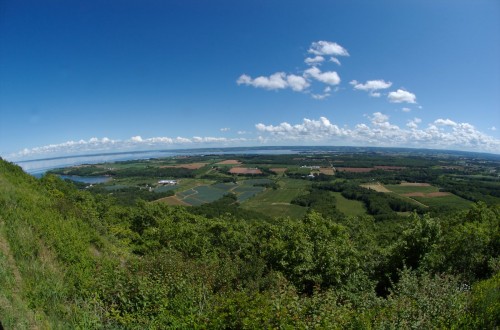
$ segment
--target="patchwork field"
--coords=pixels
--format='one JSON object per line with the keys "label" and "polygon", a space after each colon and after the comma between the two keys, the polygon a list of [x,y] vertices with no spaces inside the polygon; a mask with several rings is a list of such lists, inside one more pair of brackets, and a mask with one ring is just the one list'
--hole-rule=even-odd
{"label": "patchwork field", "polygon": [[307,208],[291,204],[290,203],[294,198],[304,193],[305,185],[303,180],[287,179],[283,179],[278,181],[280,188],[275,190],[273,189],[268,189],[252,198],[242,204],[242,207],[251,210],[256,210],[258,211],[274,217],[278,217],[287,216],[295,218],[299,218],[305,215]]}
{"label": "patchwork field", "polygon": [[392,191],[388,189],[383,185],[377,182],[378,183],[363,184],[360,186],[369,189],[374,190],[378,192],[389,193]]}
{"label": "patchwork field", "polygon": [[[386,194],[420,206],[424,209],[429,207],[464,208],[471,203],[447,191],[452,191],[455,186],[460,185],[467,193],[468,186],[462,182],[470,182],[488,189],[499,189],[500,181],[485,171],[473,174],[453,173],[444,173],[453,179],[439,181],[442,186],[438,187],[425,182],[424,175],[408,176],[408,182],[386,185],[379,183],[394,179],[393,171],[404,171],[410,168],[415,168],[415,160],[404,161],[398,158],[387,162],[375,161],[370,158],[362,158],[339,154],[322,156],[314,155],[279,155],[275,156],[263,155],[231,155],[227,157],[217,155],[189,156],[76,166],[62,170],[57,174],[64,174],[71,170],[71,175],[90,176],[108,175],[114,179],[95,188],[122,199],[144,198],[150,200],[161,198],[161,202],[173,205],[198,205],[215,201],[228,193],[234,193],[243,208],[259,211],[271,216],[288,216],[296,218],[304,215],[308,208],[290,204],[295,197],[306,194],[311,184],[321,184],[325,181],[335,182],[335,173],[341,178],[348,177],[356,187],[362,181],[361,187]],[[347,215],[363,215],[367,212],[363,203],[359,201],[346,199],[339,193],[334,193],[338,210]],[[471,192],[471,198],[495,200],[495,196],[486,196],[478,190]],[[178,183],[174,185],[159,185],[158,180],[174,180]],[[322,176],[311,179],[308,175],[312,173],[329,175],[331,180]],[[445,170],[459,170],[454,163],[448,166]],[[422,169],[429,168],[428,162],[423,162]],[[164,199],[170,191],[176,195]],[[350,172],[349,176],[341,175],[341,172]],[[335,169],[332,164],[341,166]]]}
{"label": "patchwork field", "polygon": [[165,198],[160,200],[171,205],[180,205],[179,201],[183,203],[182,205],[188,205],[197,206],[205,203],[209,203],[221,198],[228,193],[233,193],[237,196],[239,203],[243,202],[265,190],[265,188],[261,186],[254,186],[260,184],[267,184],[273,182],[268,179],[253,179],[251,180],[243,180],[236,183],[226,183],[204,184],[194,186],[176,193],[175,198]]}
{"label": "patchwork field", "polygon": [[288,169],[289,168],[284,167],[282,168],[270,168],[269,170],[277,174],[281,174],[285,173]]}
{"label": "patchwork field", "polygon": [[160,166],[160,168],[183,168],[192,170],[196,170],[201,168],[207,165],[209,163],[191,163],[189,164],[182,164],[170,165]]}
{"label": "patchwork field", "polygon": [[235,167],[234,167],[230,169],[229,173],[234,174],[262,174],[262,172],[260,169],[256,168]]}
{"label": "patchwork field", "polygon": [[406,182],[396,185],[380,185],[390,192],[394,193],[403,198],[408,198],[427,207],[439,207],[456,208],[458,209],[470,207],[471,202],[453,194],[448,192],[440,192],[438,187],[433,186],[427,183],[413,183]]}
{"label": "patchwork field", "polygon": [[324,167],[319,169],[320,173],[327,175],[334,175],[334,169],[330,167]]}
{"label": "patchwork field", "polygon": [[393,185],[385,185],[385,189],[386,188],[391,191],[400,194],[405,194],[424,193],[422,194],[439,192],[438,188],[427,183],[401,183],[403,184]]}
{"label": "patchwork field", "polygon": [[189,206],[189,204],[185,203],[186,202],[180,200],[175,196],[170,196],[154,201],[157,202],[161,202],[165,203],[169,205],[175,206],[176,205]]}
{"label": "patchwork field", "polygon": [[240,165],[242,164],[241,161],[232,159],[228,159],[230,160],[226,160],[216,163],[218,165]]}
{"label": "patchwork field", "polygon": [[338,167],[337,166],[336,171],[341,172],[361,173],[365,173],[370,172],[374,170],[374,168],[363,168],[345,167]]}
{"label": "patchwork field", "polygon": [[464,209],[469,207],[473,203],[458,196],[451,194],[443,196],[427,197],[412,197],[412,199],[416,200],[430,207],[443,207],[457,209]]}

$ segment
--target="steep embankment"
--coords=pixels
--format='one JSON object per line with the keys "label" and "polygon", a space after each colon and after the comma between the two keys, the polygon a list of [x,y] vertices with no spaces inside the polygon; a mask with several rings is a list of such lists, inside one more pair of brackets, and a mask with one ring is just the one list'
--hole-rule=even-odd
{"label": "steep embankment", "polygon": [[[97,221],[98,215],[92,207],[86,207],[86,203],[92,203],[81,195],[81,201],[70,201],[65,191],[65,183],[50,177],[44,182],[37,180],[26,174],[18,167],[0,159],[0,312],[2,325],[7,329],[24,328],[64,328],[89,325],[95,320],[96,314],[85,301],[95,280],[93,274],[95,267],[101,263],[103,253],[92,252],[89,247],[104,249],[105,245],[93,223]],[[71,195],[72,200],[77,196]]]}

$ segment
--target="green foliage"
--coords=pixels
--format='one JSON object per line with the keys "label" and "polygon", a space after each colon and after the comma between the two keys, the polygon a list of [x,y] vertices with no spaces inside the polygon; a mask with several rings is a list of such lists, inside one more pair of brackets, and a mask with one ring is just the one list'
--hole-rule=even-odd
{"label": "green foliage", "polygon": [[471,316],[465,321],[467,327],[479,329],[489,329],[498,328],[500,325],[500,272],[491,278],[486,280],[481,281],[475,284],[472,289],[472,293]]}
{"label": "green foliage", "polygon": [[427,273],[419,274],[408,269],[403,269],[399,275],[400,280],[391,291],[391,293],[382,306],[375,319],[376,328],[403,329],[412,329],[455,328],[467,310],[467,303],[468,293],[461,290],[460,283],[456,278],[446,275],[441,275],[433,276]]}
{"label": "green foliage", "polygon": [[500,213],[498,207],[487,207],[485,203],[480,203],[473,206],[469,211],[459,214],[457,219],[451,217],[450,222],[457,224],[446,228],[446,235],[444,235],[440,243],[429,257],[427,264],[430,269],[449,272],[459,275],[466,281],[470,283],[478,279],[482,279],[490,277],[495,271],[493,266],[500,255]]}
{"label": "green foliage", "polygon": [[[16,166],[0,160],[0,310],[3,325],[10,328],[154,329],[173,328],[186,329],[275,329],[492,328],[499,327],[499,208],[479,202],[466,212],[434,216],[414,214],[404,219],[393,215],[399,205],[391,205],[392,199],[358,189],[358,183],[324,183],[316,185],[303,197],[305,180],[279,179],[277,189],[266,187],[269,204],[294,200],[310,209],[303,218],[272,217],[240,207],[236,195],[228,194],[211,203],[189,209],[144,201],[123,205],[110,196],[77,189],[74,185],[50,174],[37,181]],[[344,216],[336,210],[337,201],[331,191],[340,188],[356,194],[367,194],[369,203],[378,204],[387,218]],[[282,162],[323,166],[324,158],[309,155],[296,160],[291,156],[279,158]],[[268,155],[257,158],[240,157],[244,161],[274,162]],[[369,164],[369,156],[351,161]],[[266,181],[249,182],[247,186],[270,183]],[[136,170],[151,165],[145,162],[136,165]]]}

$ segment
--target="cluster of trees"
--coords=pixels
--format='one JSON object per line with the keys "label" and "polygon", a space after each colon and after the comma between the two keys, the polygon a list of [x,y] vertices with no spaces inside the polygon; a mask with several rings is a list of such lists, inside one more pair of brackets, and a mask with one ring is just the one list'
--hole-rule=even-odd
{"label": "cluster of trees", "polygon": [[91,190],[93,194],[108,194],[112,196],[117,204],[126,205],[135,205],[138,200],[150,201],[154,201],[165,197],[172,196],[175,194],[173,190],[158,192],[154,190],[149,190],[148,188],[135,186],[125,186],[117,188],[112,190],[107,190],[104,186],[97,185],[93,187],[92,186]]}
{"label": "cluster of trees", "polygon": [[0,245],[0,313],[3,325],[9,328],[45,327],[50,328],[191,328],[195,329],[298,328],[492,328],[500,326],[500,208],[479,203],[467,211],[433,217],[414,214],[399,227],[394,225],[391,240],[379,239],[388,233],[370,217],[340,217],[333,213],[326,216],[320,209],[333,205],[330,190],[317,187],[295,202],[311,206],[312,210],[302,219],[279,218],[273,219],[240,210],[233,195],[227,195],[210,205],[189,209],[142,201],[132,206],[119,205],[110,195],[94,195],[52,175],[37,180],[23,173],[20,168],[0,160],[0,239],[5,243]]}
{"label": "cluster of trees", "polygon": [[116,178],[128,178],[132,177],[141,178],[192,178],[196,176],[197,172],[198,171],[180,167],[165,167],[148,165],[143,167],[135,167],[133,166],[121,168],[104,168],[96,166],[90,166],[73,167],[68,170],[64,169],[54,170],[50,172],[54,174],[59,174],[83,176],[107,175]]}
{"label": "cluster of trees", "polygon": [[398,197],[389,194],[376,192],[376,191],[359,186],[356,182],[344,181],[339,180],[334,182],[316,184],[312,187],[316,189],[330,191],[341,192],[344,197],[348,199],[358,200],[363,202],[369,214],[373,215],[378,220],[384,220],[392,218],[396,216],[395,212],[404,212],[415,211],[422,213],[423,210],[415,204]]}
{"label": "cluster of trees", "polygon": [[440,186],[442,191],[450,192],[463,198],[474,202],[483,201],[487,202],[489,204],[497,202],[500,197],[500,181],[486,180],[483,178],[480,180],[472,180],[469,178],[466,179],[460,178],[441,177],[435,182]]}

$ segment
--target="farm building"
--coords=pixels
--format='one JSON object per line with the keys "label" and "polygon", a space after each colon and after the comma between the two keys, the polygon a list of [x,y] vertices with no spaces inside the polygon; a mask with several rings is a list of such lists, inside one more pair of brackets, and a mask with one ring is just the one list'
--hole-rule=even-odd
{"label": "farm building", "polygon": [[175,180],[161,180],[157,182],[159,183],[157,184],[164,185],[177,185],[177,181]]}

